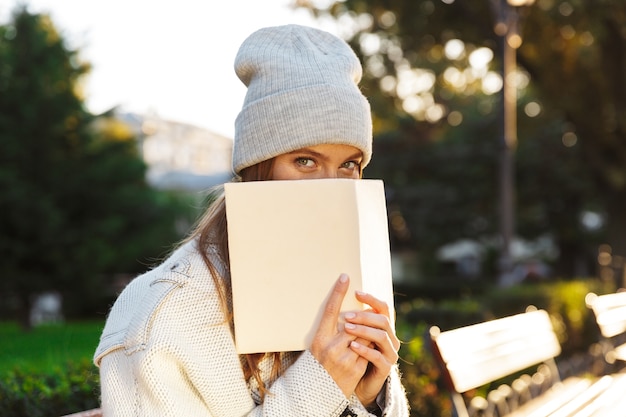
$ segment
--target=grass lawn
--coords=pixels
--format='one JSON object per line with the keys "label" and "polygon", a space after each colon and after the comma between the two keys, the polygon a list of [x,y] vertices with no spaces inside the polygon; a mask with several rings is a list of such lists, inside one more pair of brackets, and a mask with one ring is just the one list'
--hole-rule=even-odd
{"label": "grass lawn", "polygon": [[99,339],[104,323],[96,321],[92,322],[74,322],[58,324],[41,325],[28,332],[23,332],[15,322],[0,322],[0,379],[11,370],[17,368],[26,372],[46,373],[65,366],[69,362],[76,362],[84,360],[91,360]]}

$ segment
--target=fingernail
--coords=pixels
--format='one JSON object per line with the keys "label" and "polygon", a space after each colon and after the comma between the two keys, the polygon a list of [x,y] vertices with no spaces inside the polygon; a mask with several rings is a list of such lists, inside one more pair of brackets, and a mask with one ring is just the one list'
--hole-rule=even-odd
{"label": "fingernail", "polygon": [[354,330],[355,328],[356,330],[356,325],[355,325],[351,323],[345,323],[345,328]]}
{"label": "fingernail", "polygon": [[346,283],[348,280],[348,275],[344,273],[342,273],[339,278],[340,282],[342,283]]}
{"label": "fingernail", "polygon": [[354,341],[352,341],[351,344],[351,346],[355,348],[359,348],[361,346],[358,342]]}
{"label": "fingernail", "polygon": [[356,316],[357,315],[353,312],[349,312],[345,313],[344,317],[347,319],[354,319]]}
{"label": "fingernail", "polygon": [[358,290],[356,290],[355,293],[360,296],[362,296],[366,295],[366,293],[362,291]]}

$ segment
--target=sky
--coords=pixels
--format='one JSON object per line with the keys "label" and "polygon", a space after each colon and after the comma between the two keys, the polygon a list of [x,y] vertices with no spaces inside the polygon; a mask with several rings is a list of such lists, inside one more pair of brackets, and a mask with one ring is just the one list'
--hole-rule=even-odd
{"label": "sky", "polygon": [[262,27],[292,23],[302,24],[321,28],[334,32],[332,23],[314,20],[306,10],[291,10],[289,0],[25,0],[0,0],[0,23],[6,23],[15,4],[26,2],[31,12],[45,12],[50,14],[56,27],[68,41],[71,48],[80,50],[80,58],[92,64],[92,70],[85,80],[85,98],[88,109],[97,114],[118,105],[126,111],[157,115],[167,120],[192,124],[231,138],[234,134],[234,122],[245,96],[245,87],[234,74],[233,65],[238,47],[250,33]]}

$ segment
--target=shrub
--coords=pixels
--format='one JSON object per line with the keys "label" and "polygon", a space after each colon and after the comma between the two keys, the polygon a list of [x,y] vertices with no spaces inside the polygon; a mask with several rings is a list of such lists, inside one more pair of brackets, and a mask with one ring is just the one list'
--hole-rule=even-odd
{"label": "shrub", "polygon": [[428,348],[425,344],[424,336],[428,326],[422,324],[414,327],[407,322],[400,320],[397,324],[397,335],[403,342],[399,353],[400,357],[399,365],[403,382],[411,408],[411,416],[438,416],[443,417],[451,415],[451,404],[448,394],[439,386],[439,369],[431,356]]}
{"label": "shrub", "polygon": [[561,281],[557,280],[548,282],[527,284],[506,288],[497,288],[490,291],[483,296],[483,303],[489,311],[491,318],[503,317],[512,314],[523,312],[526,307],[530,305],[546,310],[550,315],[562,346],[563,354],[566,356],[575,352],[585,352],[598,338],[598,329],[591,311],[586,307],[585,297],[588,292],[594,292],[602,294],[616,291],[614,286],[592,279],[573,280]]}
{"label": "shrub", "polygon": [[36,374],[15,369],[9,372],[0,382],[0,415],[18,417],[41,417],[58,416],[99,407],[99,376],[97,370],[91,362],[87,360],[77,362],[71,362],[63,369],[57,369],[53,372]]}

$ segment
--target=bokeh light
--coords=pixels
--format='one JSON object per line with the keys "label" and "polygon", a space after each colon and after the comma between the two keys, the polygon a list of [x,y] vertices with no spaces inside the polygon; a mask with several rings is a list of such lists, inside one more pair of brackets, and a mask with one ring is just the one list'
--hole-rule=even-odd
{"label": "bokeh light", "polygon": [[444,52],[446,57],[451,60],[457,60],[463,58],[465,54],[465,44],[461,40],[457,39],[453,39],[446,42],[444,48]]}
{"label": "bokeh light", "polygon": [[541,107],[539,103],[533,101],[528,103],[524,106],[524,113],[529,117],[535,117],[539,115],[541,111]]}
{"label": "bokeh light", "polygon": [[471,66],[476,69],[480,69],[487,68],[489,64],[492,60],[494,55],[492,50],[485,47],[481,47],[471,52],[468,59]]}
{"label": "bokeh light", "polygon": [[503,85],[503,80],[501,76],[497,73],[493,72],[488,72],[482,80],[482,89],[483,93],[487,95],[491,95],[496,93],[502,89]]}
{"label": "bokeh light", "polygon": [[573,132],[569,131],[569,132],[564,133],[562,137],[562,141],[563,145],[567,147],[571,147],[575,146],[578,140],[578,139],[577,135]]}
{"label": "bokeh light", "polygon": [[453,111],[448,114],[447,118],[447,122],[452,126],[457,126],[461,124],[463,120],[463,116],[461,112],[457,111]]}

